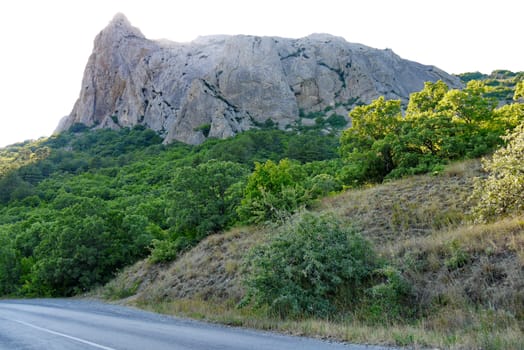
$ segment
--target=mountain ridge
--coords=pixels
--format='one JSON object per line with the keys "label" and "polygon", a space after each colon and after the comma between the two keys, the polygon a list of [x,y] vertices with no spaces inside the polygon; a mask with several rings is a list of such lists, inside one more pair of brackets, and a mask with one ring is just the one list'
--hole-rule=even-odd
{"label": "mountain ridge", "polygon": [[301,116],[317,112],[346,116],[349,110],[358,103],[368,103],[379,96],[407,101],[409,94],[422,88],[425,81],[443,80],[452,87],[462,86],[460,80],[437,68],[402,59],[391,50],[378,50],[360,44],[348,43],[345,39],[327,34],[314,34],[298,39],[244,35],[216,35],[200,37],[189,43],[178,43],[165,40],[149,40],[120,13],[95,38],[93,51],[85,68],[80,94],[70,114],[61,120],[56,131],[62,132],[79,122],[89,127],[117,129],[141,124],[161,134],[166,144],[176,140],[191,144],[201,144],[207,137],[226,138],[271,120],[281,129],[300,124]]}

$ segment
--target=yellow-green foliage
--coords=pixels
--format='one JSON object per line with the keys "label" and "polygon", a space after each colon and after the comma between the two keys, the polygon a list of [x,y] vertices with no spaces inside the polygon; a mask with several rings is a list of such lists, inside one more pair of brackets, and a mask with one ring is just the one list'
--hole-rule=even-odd
{"label": "yellow-green foliage", "polygon": [[519,212],[524,209],[524,124],[522,124],[512,132],[505,138],[508,143],[507,146],[496,151],[492,158],[488,158],[484,160],[483,165],[485,170],[490,175],[485,179],[479,179],[476,183],[473,197],[478,203],[475,209],[476,220],[484,221]]}
{"label": "yellow-green foliage", "polygon": [[365,106],[358,106],[350,112],[353,123],[352,127],[343,132],[341,138],[341,155],[347,164],[341,172],[343,180],[349,185],[359,185],[408,175],[442,170],[442,165],[452,160],[474,158],[487,154],[503,142],[501,137],[507,130],[515,127],[523,118],[520,107],[508,106],[497,109],[498,99],[490,95],[494,89],[481,81],[473,80],[468,82],[464,89],[450,89],[442,81],[425,83],[424,90],[411,94],[404,119],[402,118],[400,100],[387,101],[382,97]]}
{"label": "yellow-green foliage", "polygon": [[514,96],[514,100],[524,99],[524,81],[520,81],[516,86]]}

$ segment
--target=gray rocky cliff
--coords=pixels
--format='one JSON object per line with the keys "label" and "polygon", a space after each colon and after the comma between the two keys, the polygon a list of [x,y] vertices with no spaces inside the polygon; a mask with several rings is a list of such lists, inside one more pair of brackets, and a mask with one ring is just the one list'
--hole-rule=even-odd
{"label": "gray rocky cliff", "polygon": [[239,35],[201,37],[189,43],[149,40],[121,14],[117,14],[105,29],[96,37],[93,50],[85,69],[80,95],[70,114],[61,120],[56,132],[67,130],[77,122],[92,127],[119,128],[141,124],[156,131],[163,136],[166,143],[176,140],[192,144],[202,143],[206,137],[225,138],[259,125],[270,119],[281,128],[294,124],[305,114],[325,111],[345,115],[357,103],[368,103],[379,96],[407,101],[410,93],[421,89],[425,81],[442,80],[452,87],[460,87],[460,80],[436,68],[402,59],[390,50],[381,50],[347,42],[342,38],[324,34],[315,34],[299,39]]}

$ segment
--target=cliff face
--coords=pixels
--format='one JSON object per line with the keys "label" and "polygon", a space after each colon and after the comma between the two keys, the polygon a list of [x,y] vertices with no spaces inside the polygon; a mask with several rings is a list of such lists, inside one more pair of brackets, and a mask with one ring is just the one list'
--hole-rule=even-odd
{"label": "cliff face", "polygon": [[[390,50],[378,50],[358,44],[347,43],[344,39],[324,34],[316,34],[300,39],[288,39],[276,37],[236,36],[217,36],[203,37],[189,43],[179,43],[149,40],[122,15],[118,14],[95,39],[94,48],[85,69],[80,95],[70,115],[63,118],[58,127],[57,132],[66,130],[76,123],[100,127],[117,128],[141,124],[158,132],[164,137],[166,143],[176,140],[192,144],[202,143],[206,137],[226,138],[270,119],[282,128],[297,121],[301,114],[329,109],[345,116],[356,101],[367,103],[379,96],[407,100],[410,93],[421,89],[425,81],[442,80],[452,87],[460,86],[460,80],[438,69],[402,59]],[[203,125],[210,125],[209,133],[201,130]]]}

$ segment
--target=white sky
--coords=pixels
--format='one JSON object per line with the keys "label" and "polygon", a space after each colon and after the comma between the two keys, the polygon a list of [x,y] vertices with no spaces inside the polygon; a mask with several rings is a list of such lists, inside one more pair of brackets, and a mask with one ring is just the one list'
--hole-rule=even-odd
{"label": "white sky", "polygon": [[70,112],[79,93],[83,71],[97,33],[104,28],[117,12],[121,12],[150,39],[166,38],[175,41],[189,41],[200,35],[221,34],[250,34],[298,38],[314,33],[327,33],[344,37],[347,41],[360,43],[381,49],[390,48],[401,57],[422,63],[434,65],[450,73],[477,71],[488,73],[498,68],[524,72],[524,2],[520,0],[342,0],[298,1],[286,0],[240,1],[226,0],[80,0],[76,1],[42,0],[7,0],[0,3],[0,147],[17,142],[51,135],[61,117]]}

